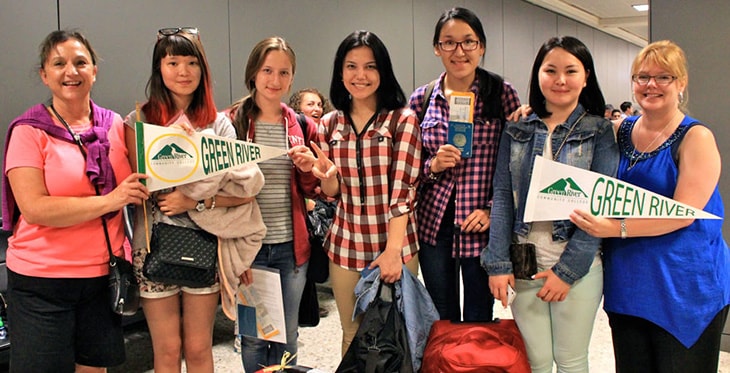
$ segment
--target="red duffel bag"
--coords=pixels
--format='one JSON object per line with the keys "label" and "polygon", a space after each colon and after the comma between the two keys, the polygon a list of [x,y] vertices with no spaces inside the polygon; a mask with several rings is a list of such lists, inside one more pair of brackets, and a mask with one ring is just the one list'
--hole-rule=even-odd
{"label": "red duffel bag", "polygon": [[505,372],[514,373],[530,373],[531,371],[524,343],[520,333],[514,320],[505,319],[492,322],[476,322],[456,323],[446,320],[440,320],[433,323],[422,361],[421,373],[427,373]]}

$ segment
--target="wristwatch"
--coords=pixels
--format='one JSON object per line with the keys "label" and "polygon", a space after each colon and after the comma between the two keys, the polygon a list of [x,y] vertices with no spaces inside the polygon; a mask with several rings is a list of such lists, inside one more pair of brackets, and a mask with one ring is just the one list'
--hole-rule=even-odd
{"label": "wristwatch", "polygon": [[206,208],[205,204],[205,200],[200,200],[199,202],[198,200],[196,207],[195,206],[196,211],[201,212],[203,212]]}
{"label": "wristwatch", "polygon": [[621,219],[620,222],[620,235],[621,239],[626,239],[628,236],[627,228],[625,219]]}
{"label": "wristwatch", "polygon": [[433,156],[430,160],[429,164],[429,168],[427,176],[430,180],[434,181],[438,181],[440,179],[442,172],[437,173],[433,172],[430,168],[430,164],[435,160],[436,156]]}

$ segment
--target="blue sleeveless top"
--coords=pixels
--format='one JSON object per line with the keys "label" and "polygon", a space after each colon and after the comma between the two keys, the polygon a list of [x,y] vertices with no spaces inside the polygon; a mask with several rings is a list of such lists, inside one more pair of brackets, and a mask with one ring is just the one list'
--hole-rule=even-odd
{"label": "blue sleeveless top", "polygon": [[[722,236],[722,219],[697,219],[690,226],[656,237],[642,237],[622,239],[613,238],[604,240],[604,307],[606,311],[643,318],[656,324],[672,334],[687,348],[692,346],[720,310],[730,303],[730,252]],[[686,115],[677,130],[654,152],[639,155],[635,150],[630,138],[637,117],[627,118],[619,127],[617,139],[621,155],[617,178],[672,199],[677,183],[678,167],[673,157],[672,148],[678,146],[687,130],[698,121]],[[717,185],[703,211],[725,218],[723,203]]]}

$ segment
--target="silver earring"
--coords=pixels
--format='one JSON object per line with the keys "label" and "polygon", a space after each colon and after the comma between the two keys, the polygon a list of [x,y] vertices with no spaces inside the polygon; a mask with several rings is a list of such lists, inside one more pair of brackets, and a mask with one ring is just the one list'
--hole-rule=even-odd
{"label": "silver earring", "polygon": [[680,104],[684,102],[684,97],[683,92],[679,92],[679,102]]}

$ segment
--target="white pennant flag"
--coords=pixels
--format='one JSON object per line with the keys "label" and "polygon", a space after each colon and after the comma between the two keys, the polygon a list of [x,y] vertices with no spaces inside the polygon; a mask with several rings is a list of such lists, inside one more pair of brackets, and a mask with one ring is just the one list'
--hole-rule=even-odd
{"label": "white pennant flag", "polygon": [[204,179],[248,163],[256,163],[286,154],[285,149],[251,143],[223,137],[199,133],[188,135],[183,130],[139,122],[136,122],[135,128],[136,134],[138,172],[148,174],[147,184],[148,191],[155,191]]}
{"label": "white pennant flag", "polygon": [[571,213],[576,209],[585,210],[595,216],[618,218],[629,218],[633,217],[671,219],[722,219],[714,215],[612,177],[546,159],[541,156],[536,156],[526,202],[524,222],[541,221],[568,220]]}

